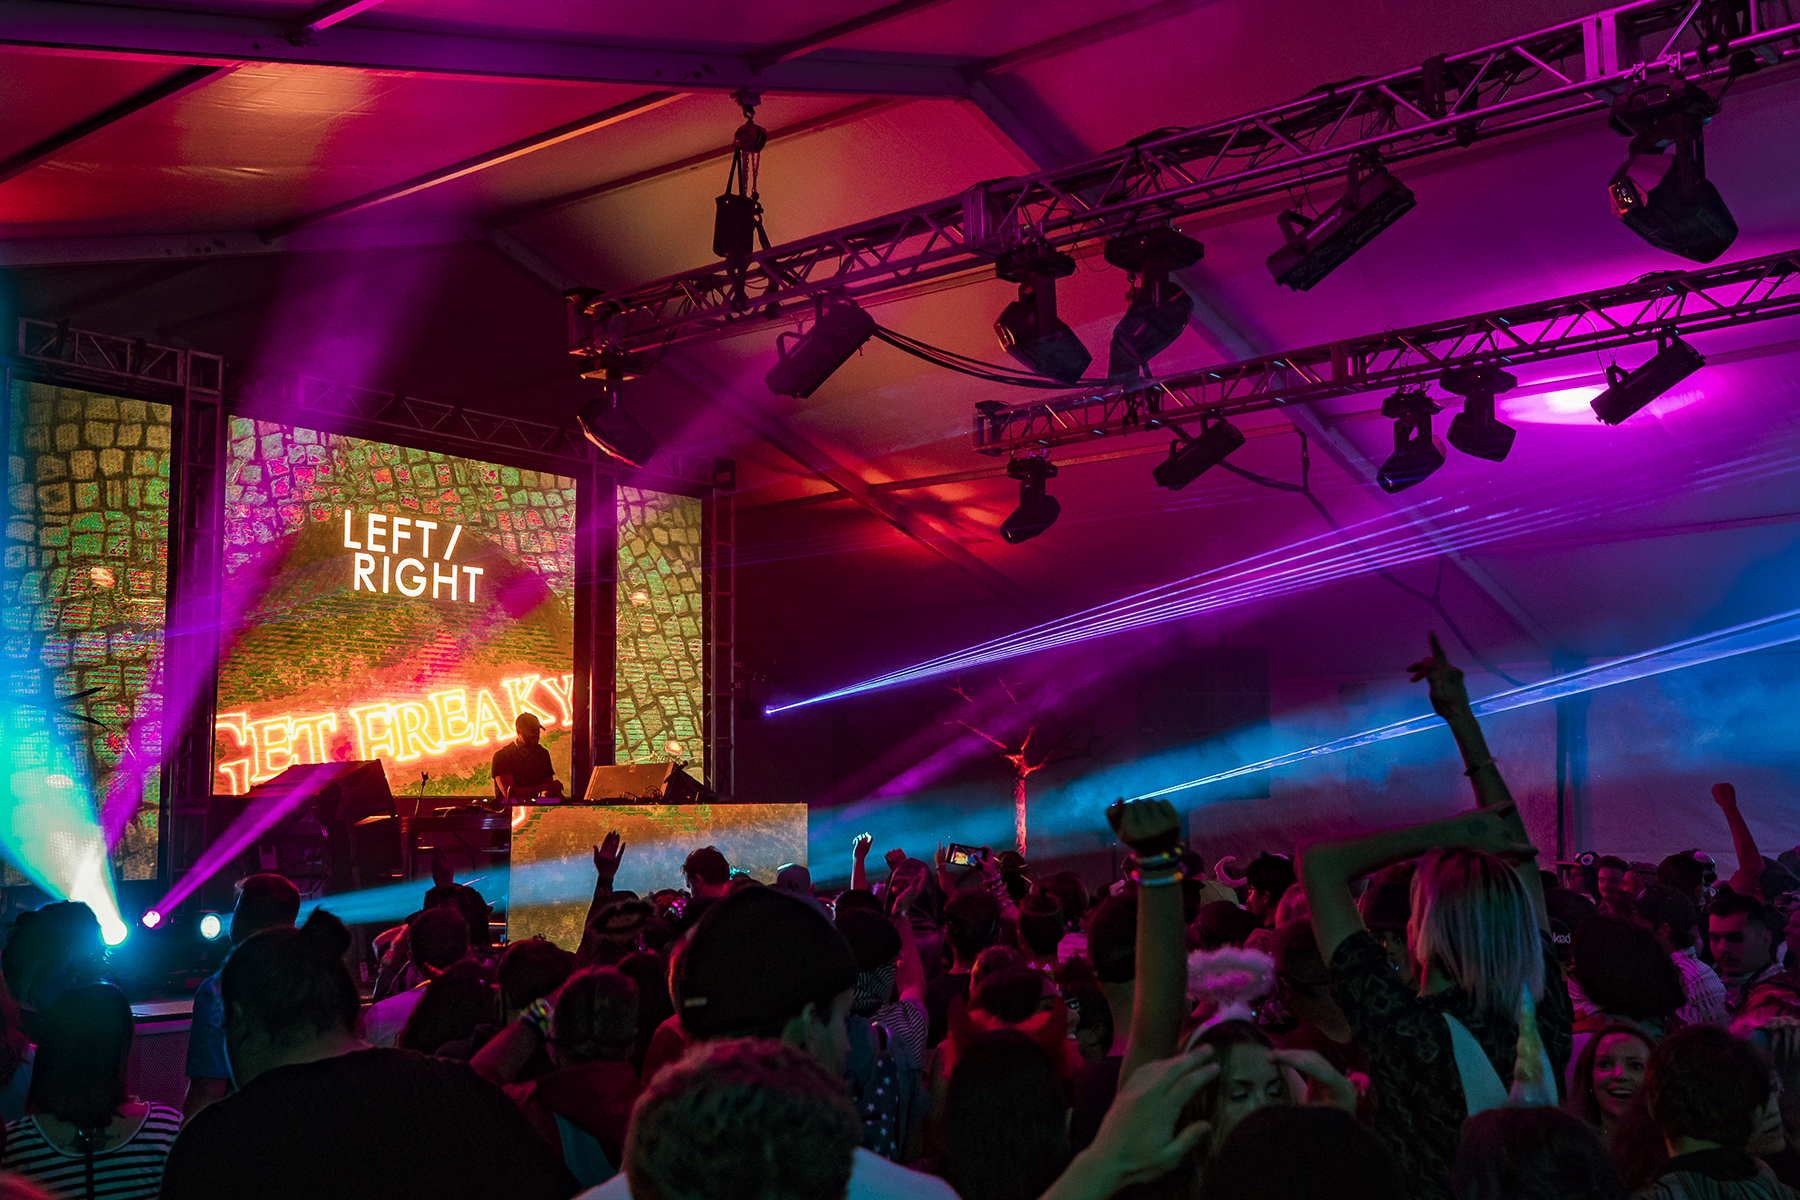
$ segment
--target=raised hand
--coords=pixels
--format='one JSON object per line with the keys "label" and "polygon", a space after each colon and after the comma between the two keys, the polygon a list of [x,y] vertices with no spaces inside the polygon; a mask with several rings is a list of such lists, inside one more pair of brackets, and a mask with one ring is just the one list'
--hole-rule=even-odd
{"label": "raised hand", "polygon": [[593,847],[593,861],[598,876],[609,881],[615,878],[621,864],[625,846],[617,831],[609,831],[605,836],[601,845]]}
{"label": "raised hand", "polygon": [[1134,1072],[1108,1109],[1089,1151],[1109,1165],[1122,1185],[1157,1179],[1178,1167],[1211,1128],[1204,1120],[1179,1127],[1182,1109],[1197,1091],[1220,1074],[1209,1045],[1191,1054],[1149,1062]]}
{"label": "raised hand", "polygon": [[980,857],[977,865],[984,878],[990,880],[999,878],[1001,873],[997,859],[990,847],[984,846],[980,848]]}
{"label": "raised hand", "polygon": [[853,844],[853,854],[856,860],[865,860],[873,842],[872,834],[865,832],[855,838]]}
{"label": "raised hand", "polygon": [[925,885],[925,876],[921,874],[896,897],[893,909],[893,916],[902,916],[908,914],[922,893]]}
{"label": "raised hand", "polygon": [[943,843],[939,841],[934,856],[934,869],[941,870],[945,867],[948,859],[948,853]]}
{"label": "raised hand", "polygon": [[1469,699],[1462,670],[1450,663],[1436,635],[1433,631],[1428,635],[1431,654],[1407,667],[1412,682],[1428,681],[1430,701],[1435,712],[1446,719],[1469,708]]}
{"label": "raised hand", "polygon": [[1179,815],[1170,803],[1164,800],[1120,801],[1106,809],[1107,820],[1119,838],[1137,854],[1151,856],[1171,852],[1179,843],[1181,828]]}
{"label": "raised hand", "polygon": [[1715,802],[1722,810],[1729,811],[1737,808],[1737,798],[1734,785],[1727,783],[1715,783],[1711,789],[1711,795]]}
{"label": "raised hand", "polygon": [[1336,1107],[1355,1115],[1357,1104],[1357,1087],[1351,1080],[1337,1070],[1321,1055],[1315,1051],[1300,1049],[1280,1049],[1268,1052],[1268,1060],[1272,1063],[1290,1068],[1306,1081],[1308,1101]]}
{"label": "raised hand", "polygon": [[896,869],[907,857],[903,850],[896,848],[888,851],[884,856],[884,860],[890,871]]}
{"label": "raised hand", "polygon": [[1538,849],[1527,840],[1522,840],[1516,805],[1507,805],[1471,810],[1442,822],[1442,844],[1445,848],[1478,850],[1514,864],[1537,857]]}

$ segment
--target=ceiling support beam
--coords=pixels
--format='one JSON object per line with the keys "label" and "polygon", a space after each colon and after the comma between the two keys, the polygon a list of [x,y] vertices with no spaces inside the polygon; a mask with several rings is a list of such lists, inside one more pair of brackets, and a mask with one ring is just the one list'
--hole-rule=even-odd
{"label": "ceiling support beam", "polygon": [[207,83],[231,70],[229,65],[186,67],[93,115],[47,137],[0,162],[0,183],[37,166],[79,142],[129,116]]}
{"label": "ceiling support beam", "polygon": [[327,0],[303,14],[293,22],[290,35],[294,40],[301,40],[353,17],[380,4],[384,0]]}
{"label": "ceiling support beam", "polygon": [[1179,16],[1210,0],[1160,0],[1141,9],[1108,19],[976,63],[964,69],[969,78],[1008,72],[1037,61],[1054,57]]}
{"label": "ceiling support beam", "polygon": [[869,30],[942,4],[946,0],[896,0],[887,5],[862,15],[749,55],[746,60],[753,69],[759,71],[800,56],[845,36]]}
{"label": "ceiling support beam", "polygon": [[829,483],[849,499],[960,571],[990,592],[1032,615],[1038,606],[1029,593],[955,540],[956,535],[944,533],[926,524],[904,506],[875,491],[867,482],[807,438],[778,420],[756,403],[678,351],[666,355],[661,363],[702,390],[711,402],[733,415],[753,433],[799,465],[805,471]]}
{"label": "ceiling support beam", "polygon": [[340,67],[425,76],[635,85],[660,90],[732,92],[740,87],[770,93],[961,97],[967,84],[958,68],[888,56],[866,61],[800,57],[756,70],[745,56],[586,44],[577,41],[494,37],[340,24],[318,38],[293,40],[289,23],[255,17],[139,8],[71,0],[0,0],[0,44],[28,51],[148,60],[169,59],[212,65],[251,62]]}
{"label": "ceiling support beam", "polygon": [[482,241],[485,232],[472,222],[429,222],[406,225],[361,225],[308,229],[269,242],[255,231],[213,231],[167,234],[50,238],[0,239],[0,268],[96,265],[114,263],[222,259],[289,253],[386,249]]}
{"label": "ceiling support beam", "polygon": [[[482,223],[489,230],[514,225],[548,213],[637,185],[729,159],[735,147],[726,145],[612,180],[548,198],[485,218]],[[773,142],[802,134],[820,131],[865,118],[897,106],[905,101],[882,98],[871,98],[769,131],[769,141]]]}
{"label": "ceiling support beam", "polygon": [[683,93],[658,90],[507,145],[393,185],[281,222],[262,231],[263,239],[272,241],[328,219],[362,211],[482,171],[658,109],[682,97]]}

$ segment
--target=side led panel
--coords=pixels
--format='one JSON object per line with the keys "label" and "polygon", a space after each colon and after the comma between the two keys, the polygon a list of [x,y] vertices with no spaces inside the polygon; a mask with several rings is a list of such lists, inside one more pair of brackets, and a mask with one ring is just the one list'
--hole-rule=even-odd
{"label": "side led panel", "polygon": [[711,781],[712,764],[706,760],[705,733],[704,504],[696,498],[622,486],[618,487],[616,618],[615,761],[621,764],[685,761],[694,765],[691,775]]}
{"label": "side led panel", "polygon": [[[8,864],[0,866],[0,885],[17,885],[34,875],[67,892],[71,872],[91,876],[98,851],[70,830],[87,829],[110,844],[113,876],[129,880],[155,878],[157,871],[163,695],[163,635],[168,551],[171,410],[166,406],[16,380],[11,388],[4,563],[0,576],[0,634],[3,638],[5,767],[17,809],[9,816]],[[83,867],[24,859],[83,855]]]}

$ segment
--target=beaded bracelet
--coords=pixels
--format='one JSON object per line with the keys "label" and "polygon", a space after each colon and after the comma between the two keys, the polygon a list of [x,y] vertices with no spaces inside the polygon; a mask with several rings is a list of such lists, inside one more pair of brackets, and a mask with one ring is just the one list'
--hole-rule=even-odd
{"label": "beaded bracelet", "polygon": [[1134,864],[1140,869],[1161,869],[1179,864],[1185,854],[1183,849],[1179,844],[1172,849],[1159,854],[1147,856],[1133,853]]}
{"label": "beaded bracelet", "polygon": [[553,1018],[553,1008],[547,997],[539,997],[521,1011],[520,1019],[532,1026],[544,1041],[550,1041]]}
{"label": "beaded bracelet", "polygon": [[1185,878],[1185,874],[1177,869],[1167,874],[1147,879],[1143,878],[1138,870],[1133,870],[1130,874],[1131,880],[1140,887],[1155,887],[1181,883]]}

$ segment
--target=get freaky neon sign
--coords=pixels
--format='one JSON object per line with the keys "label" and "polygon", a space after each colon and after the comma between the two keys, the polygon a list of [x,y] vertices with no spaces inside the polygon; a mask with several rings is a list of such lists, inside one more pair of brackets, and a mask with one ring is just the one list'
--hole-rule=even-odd
{"label": "get freaky neon sign", "polygon": [[[382,758],[401,764],[441,757],[476,747],[503,744],[515,737],[515,719],[526,710],[535,714],[546,729],[573,726],[572,673],[555,676],[525,675],[499,680],[504,706],[489,688],[449,687],[414,698],[386,700],[353,706],[342,712],[294,712],[253,718],[249,711],[221,713],[215,719],[215,736],[228,736],[242,756],[215,764],[222,794],[240,794],[293,766],[332,761],[335,747],[346,740],[355,760]],[[540,694],[560,712],[554,713],[537,699]]]}
{"label": "get freaky neon sign", "polygon": [[[390,589],[408,597],[419,598],[429,585],[432,600],[443,598],[446,588],[448,601],[459,601],[459,582],[466,580],[464,591],[467,604],[475,601],[477,579],[485,573],[483,568],[450,562],[464,527],[456,523],[443,541],[441,557],[432,559],[432,535],[441,527],[437,521],[377,512],[365,513],[359,530],[353,509],[343,509],[343,548],[354,552],[352,590],[390,594]],[[404,556],[403,544],[417,540],[418,557]],[[447,573],[440,570],[440,563],[450,563]],[[378,564],[380,581],[378,589],[375,580]],[[353,536],[360,531],[360,542]]]}

